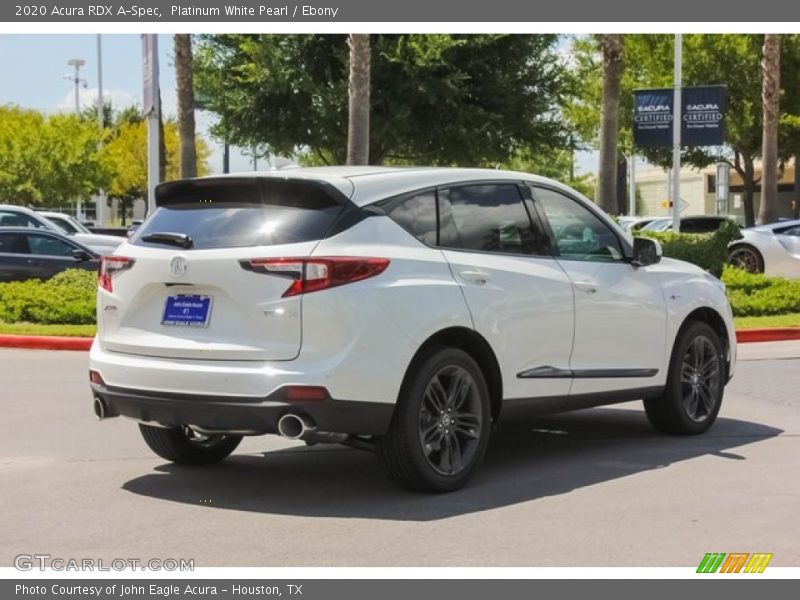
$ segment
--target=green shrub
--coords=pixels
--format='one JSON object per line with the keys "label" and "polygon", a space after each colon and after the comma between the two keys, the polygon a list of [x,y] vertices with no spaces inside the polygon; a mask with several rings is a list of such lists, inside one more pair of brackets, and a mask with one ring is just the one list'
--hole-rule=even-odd
{"label": "green shrub", "polygon": [[0,321],[11,322],[26,322],[50,324],[95,324],[96,273],[76,269],[66,271],[44,282],[33,280],[0,284]]}
{"label": "green shrub", "polygon": [[722,281],[726,284],[727,294],[735,316],[755,316],[778,315],[800,312],[800,281],[765,276],[760,274],[752,274],[740,269],[728,266],[724,270]]}
{"label": "green shrub", "polygon": [[681,260],[692,263],[700,267],[718,277],[722,275],[724,267],[727,261],[728,245],[733,241],[742,237],[738,227],[734,222],[726,221],[716,232],[707,234],[696,234],[669,232],[637,231],[636,235],[658,240],[662,246],[664,256]]}

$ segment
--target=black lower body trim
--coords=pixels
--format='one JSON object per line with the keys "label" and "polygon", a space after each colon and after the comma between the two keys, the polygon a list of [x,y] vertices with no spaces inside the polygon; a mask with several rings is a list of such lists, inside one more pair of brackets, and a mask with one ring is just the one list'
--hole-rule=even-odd
{"label": "black lower body trim", "polygon": [[104,400],[107,417],[123,416],[154,425],[195,425],[209,429],[258,433],[277,433],[277,422],[284,414],[291,413],[307,417],[313,421],[319,431],[338,433],[368,435],[381,435],[386,432],[393,416],[394,405],[386,403],[353,401],[332,399],[310,402],[286,402],[280,393],[263,398],[219,397],[146,391],[91,384],[93,395]]}
{"label": "black lower body trim", "polygon": [[663,386],[653,386],[626,390],[598,392],[555,397],[521,398],[505,400],[502,408],[501,415],[515,408],[521,408],[528,414],[539,415],[560,413],[618,403],[655,397],[663,393]]}
{"label": "black lower body trim", "polygon": [[529,379],[534,378],[544,378],[548,379],[555,378],[591,379],[610,378],[636,378],[653,377],[658,374],[659,370],[647,368],[621,369],[563,369],[547,366],[543,366],[523,371],[517,374],[517,378]]}

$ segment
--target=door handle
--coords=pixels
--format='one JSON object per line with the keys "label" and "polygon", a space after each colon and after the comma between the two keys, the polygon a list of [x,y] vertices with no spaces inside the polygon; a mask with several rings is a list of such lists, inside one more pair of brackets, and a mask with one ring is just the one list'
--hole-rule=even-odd
{"label": "door handle", "polygon": [[581,291],[586,293],[593,294],[597,292],[597,288],[595,284],[587,282],[575,282],[574,285],[577,290]]}
{"label": "door handle", "polygon": [[27,264],[32,265],[39,265],[41,264],[41,260],[33,259],[27,259],[26,262]]}
{"label": "door handle", "polygon": [[479,270],[463,270],[459,271],[459,275],[463,280],[480,285],[486,284],[490,277],[489,273],[484,272]]}

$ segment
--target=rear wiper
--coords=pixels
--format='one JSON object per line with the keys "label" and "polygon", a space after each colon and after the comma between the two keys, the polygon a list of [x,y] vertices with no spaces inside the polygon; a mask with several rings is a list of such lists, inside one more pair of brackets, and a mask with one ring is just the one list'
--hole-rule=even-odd
{"label": "rear wiper", "polygon": [[169,232],[156,232],[142,236],[141,240],[145,242],[159,243],[178,246],[187,249],[193,247],[193,239],[188,235],[183,233]]}

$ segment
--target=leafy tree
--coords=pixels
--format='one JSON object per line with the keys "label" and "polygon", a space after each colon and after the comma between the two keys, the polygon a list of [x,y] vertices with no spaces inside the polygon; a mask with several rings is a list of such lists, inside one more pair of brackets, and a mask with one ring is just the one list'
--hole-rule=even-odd
{"label": "leafy tree", "polygon": [[[123,224],[127,208],[138,198],[146,197],[147,191],[147,125],[142,119],[132,120],[118,119],[118,124],[112,136],[104,147],[104,157],[112,173],[111,178],[106,191],[109,197],[119,199],[122,205]],[[180,175],[180,143],[177,124],[173,121],[165,121],[163,140],[166,152],[166,180],[178,179]],[[196,139],[199,176],[208,173],[207,161],[209,154],[209,148],[202,139]]]}
{"label": "leafy tree", "polygon": [[[762,130],[761,91],[761,51],[764,35],[717,34],[709,35],[694,34],[683,37],[683,86],[721,84],[727,87],[727,109],[725,127],[725,147],[684,148],[681,162],[700,168],[722,161],[729,162],[743,181],[746,225],[754,224],[753,196],[758,182],[755,173],[755,162],[761,155]],[[620,148],[628,152],[632,147],[633,90],[651,87],[673,87],[673,35],[637,34],[625,36],[626,67],[622,77],[620,136]],[[567,103],[565,113],[585,142],[594,143],[599,130],[602,82],[601,58],[595,41],[589,38],[578,38],[573,45],[575,64],[572,77],[585,83]],[[795,93],[800,85],[800,42],[797,35],[782,36],[781,53],[781,117],[800,114],[800,94]],[[800,136],[796,128],[782,127],[779,140],[779,159],[785,160],[800,147]],[[649,148],[636,150],[653,163],[666,167],[671,164],[670,148]]]}
{"label": "leafy tree", "polygon": [[[558,146],[563,140],[558,108],[565,82],[563,65],[555,51],[556,35],[375,35],[371,37],[371,97],[369,162],[485,165],[507,160],[514,151],[525,146],[542,150]],[[343,163],[346,158],[348,122],[348,48],[343,35],[214,35],[200,38],[195,55],[195,85],[206,106],[220,116],[219,136],[241,146],[268,145],[277,153],[288,155],[304,150],[320,163]]]}
{"label": "leafy tree", "polygon": [[0,201],[21,204],[52,206],[86,198],[107,183],[109,172],[99,149],[101,134],[96,121],[87,122],[72,114],[59,114],[47,116],[37,112],[9,106],[0,107]]}

